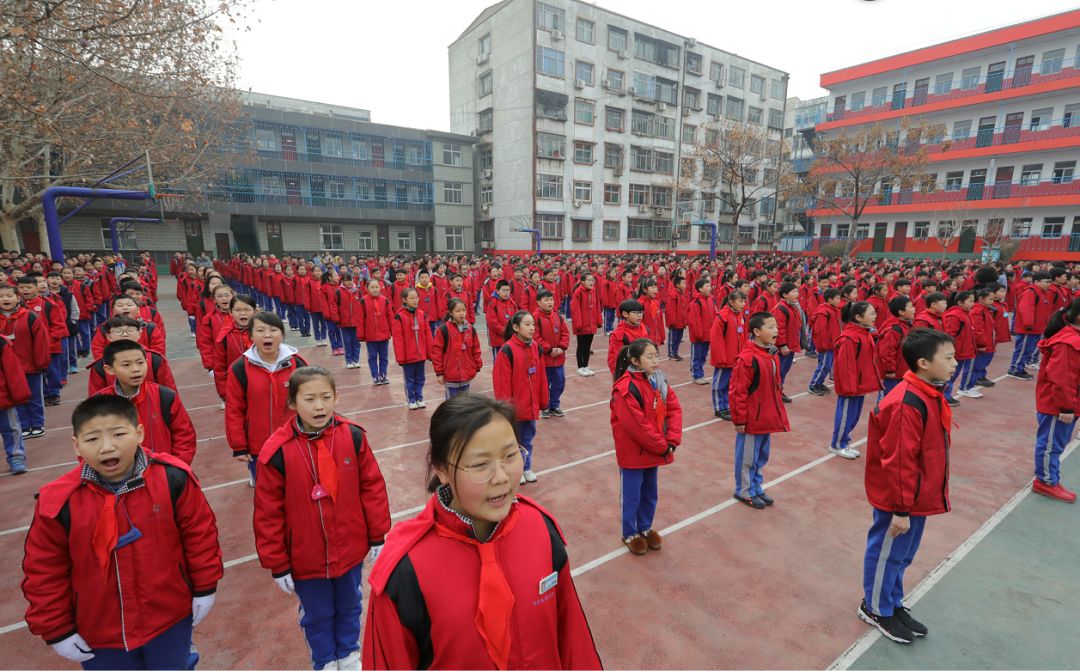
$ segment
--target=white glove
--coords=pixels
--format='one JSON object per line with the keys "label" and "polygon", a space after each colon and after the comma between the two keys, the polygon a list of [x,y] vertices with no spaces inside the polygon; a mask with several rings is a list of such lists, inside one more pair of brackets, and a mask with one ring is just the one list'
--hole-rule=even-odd
{"label": "white glove", "polygon": [[91,652],[91,648],[86,642],[77,632],[57,643],[51,645],[55,652],[61,656],[73,662],[80,663],[87,661],[96,656]]}
{"label": "white glove", "polygon": [[194,597],[192,601],[192,627],[197,626],[208,614],[214,604],[215,598],[215,594],[210,594],[205,596]]}
{"label": "white glove", "polygon": [[371,546],[368,554],[367,559],[370,563],[374,563],[380,554],[384,546],[383,543],[379,545]]}
{"label": "white glove", "polygon": [[294,582],[291,573],[285,575],[274,579],[278,587],[286,594],[293,594],[295,590]]}
{"label": "white glove", "polygon": [[213,369],[207,371],[210,378],[214,378],[215,374]]}

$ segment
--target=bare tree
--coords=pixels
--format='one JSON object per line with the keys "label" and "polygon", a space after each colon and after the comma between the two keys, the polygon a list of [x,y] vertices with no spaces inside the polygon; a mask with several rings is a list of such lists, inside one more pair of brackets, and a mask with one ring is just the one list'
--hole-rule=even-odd
{"label": "bare tree", "polygon": [[226,150],[241,131],[239,97],[233,86],[236,59],[221,38],[222,24],[244,22],[244,0],[0,0],[0,163],[0,243],[9,250],[18,248],[16,226],[21,219],[40,217],[42,192],[49,186],[90,185],[132,158],[150,151],[158,187],[201,190],[236,158]]}

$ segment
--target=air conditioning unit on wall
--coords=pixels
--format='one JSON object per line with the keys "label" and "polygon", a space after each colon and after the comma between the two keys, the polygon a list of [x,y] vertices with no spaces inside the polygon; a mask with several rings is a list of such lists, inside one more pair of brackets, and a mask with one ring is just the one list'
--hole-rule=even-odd
{"label": "air conditioning unit on wall", "polygon": [[482,174],[484,179],[491,179],[493,176],[493,170],[491,169],[485,169]]}
{"label": "air conditioning unit on wall", "polygon": [[558,30],[551,30],[551,39],[558,41],[563,39],[563,35],[562,31]]}

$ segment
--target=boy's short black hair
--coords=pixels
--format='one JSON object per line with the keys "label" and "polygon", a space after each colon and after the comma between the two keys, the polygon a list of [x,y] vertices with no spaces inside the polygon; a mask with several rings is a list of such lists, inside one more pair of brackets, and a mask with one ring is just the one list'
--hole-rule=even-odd
{"label": "boy's short black hair", "polygon": [[554,296],[552,292],[546,289],[542,289],[537,292],[537,301],[545,298],[549,298],[549,297],[553,298]]}
{"label": "boy's short black hair", "polygon": [[5,290],[9,290],[12,292],[17,294],[17,287],[6,283],[0,283],[0,291]]}
{"label": "boy's short black hair", "polygon": [[912,300],[908,297],[904,296],[898,296],[890,300],[888,304],[889,312],[894,316],[898,316]]}
{"label": "boy's short black hair", "polygon": [[918,370],[917,362],[921,359],[932,360],[941,347],[946,344],[955,344],[954,338],[946,333],[932,329],[924,328],[915,328],[908,333],[901,345],[902,354],[906,363],[913,372]]}
{"label": "boy's short black hair", "polygon": [[792,282],[785,282],[780,285],[778,292],[781,296],[788,294],[792,291],[797,289],[796,285]]}
{"label": "boy's short black hair", "polygon": [[504,287],[510,287],[511,285],[508,280],[499,280],[496,284],[496,291],[500,290]]}
{"label": "boy's short black hair", "polygon": [[836,297],[840,296],[840,290],[836,288],[829,288],[824,291],[823,296],[824,301],[829,301]]}
{"label": "boy's short black hair", "polygon": [[904,278],[899,278],[894,283],[894,288],[898,288],[904,286],[909,286],[913,283],[909,280]]}
{"label": "boy's short black hair", "polygon": [[[1038,272],[1033,274],[1033,282],[1044,281],[1052,281],[1053,278],[1051,274],[1046,272]],[[20,278],[20,282],[21,284],[24,278]]]}
{"label": "boy's short black hair", "polygon": [[947,298],[945,294],[938,292],[932,292],[927,294],[925,298],[925,304],[928,308],[935,303],[943,301],[947,302]]}
{"label": "boy's short black hair", "polygon": [[754,313],[750,318],[748,322],[748,327],[752,335],[755,330],[762,328],[768,319],[775,319],[775,316],[771,313],[762,311]]}
{"label": "boy's short black hair", "polygon": [[104,323],[105,329],[105,333],[107,333],[115,328],[128,327],[139,329],[143,329],[143,324],[137,320],[125,315],[119,315],[111,318]]}
{"label": "boy's short black hair", "polygon": [[131,290],[137,291],[141,293],[144,292],[144,288],[139,282],[132,280],[128,280],[121,282],[120,287],[121,294]]}
{"label": "boy's short black hair", "polygon": [[108,416],[117,416],[129,421],[134,427],[139,424],[138,412],[132,402],[121,396],[110,394],[97,394],[82,401],[77,405],[72,414],[72,424],[73,434],[77,436],[84,425],[92,419]]}
{"label": "boy's short black hair", "polygon": [[118,354],[127,351],[132,351],[137,350],[146,353],[142,345],[136,341],[122,339],[108,344],[103,351],[102,360],[107,366],[112,366]]}
{"label": "boy's short black hair", "polygon": [[17,279],[17,284],[28,284],[36,286],[37,284],[37,277],[40,275],[36,273],[30,273],[23,276]]}

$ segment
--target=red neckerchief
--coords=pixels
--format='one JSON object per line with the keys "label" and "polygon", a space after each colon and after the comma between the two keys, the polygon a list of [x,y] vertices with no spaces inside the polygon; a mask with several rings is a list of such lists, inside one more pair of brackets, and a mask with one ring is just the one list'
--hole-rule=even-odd
{"label": "red neckerchief", "polygon": [[14,331],[15,325],[20,317],[26,310],[25,306],[19,305],[11,315],[4,315],[0,314],[0,333],[6,336],[14,335]]}
{"label": "red neckerchief", "polygon": [[936,386],[922,379],[910,370],[904,373],[903,379],[907,381],[910,386],[914,386],[928,396],[938,401],[940,409],[940,414],[941,422],[946,434],[949,435],[952,424],[952,409],[950,405],[944,402],[944,396],[942,390]]}

